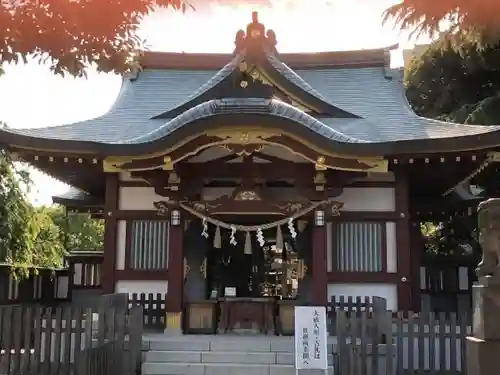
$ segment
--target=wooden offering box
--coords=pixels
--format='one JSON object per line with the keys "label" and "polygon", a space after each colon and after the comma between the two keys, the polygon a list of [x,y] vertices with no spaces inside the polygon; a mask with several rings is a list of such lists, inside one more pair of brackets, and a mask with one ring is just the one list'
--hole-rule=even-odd
{"label": "wooden offering box", "polygon": [[191,302],[186,304],[185,309],[185,333],[198,334],[216,334],[217,301],[213,300],[204,300],[206,301]]}

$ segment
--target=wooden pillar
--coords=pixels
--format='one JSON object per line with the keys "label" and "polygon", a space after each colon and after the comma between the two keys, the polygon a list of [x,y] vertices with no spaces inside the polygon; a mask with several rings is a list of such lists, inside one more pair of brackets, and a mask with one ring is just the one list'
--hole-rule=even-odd
{"label": "wooden pillar", "polygon": [[410,236],[411,227],[409,209],[409,196],[408,179],[406,173],[400,170],[395,173],[396,178],[395,193],[395,206],[396,210],[399,214],[399,218],[396,222],[396,241],[398,280],[397,290],[398,304],[398,310],[403,311],[409,311],[412,307],[412,262]]}
{"label": "wooden pillar", "polygon": [[420,269],[422,262],[422,257],[424,248],[424,244],[422,240],[420,225],[420,220],[411,220],[410,235],[411,267],[412,273],[411,277],[412,299],[412,310],[415,312],[420,312],[421,308],[421,280]]}
{"label": "wooden pillar", "polygon": [[102,285],[104,293],[115,293],[115,281],[117,242],[117,236],[118,224],[116,216],[116,212],[118,208],[119,191],[118,180],[119,182],[119,177],[117,173],[107,173],[106,178],[105,205],[104,210],[105,227],[104,230],[104,257],[102,265]]}
{"label": "wooden pillar", "polygon": [[184,232],[182,223],[182,219],[178,225],[171,225],[169,235],[168,286],[166,306],[166,328],[169,332],[181,330],[182,326],[183,296],[184,272],[184,261],[183,246]]}
{"label": "wooden pillar", "polygon": [[326,222],[321,226],[316,226],[316,222],[312,234],[312,290],[312,299],[315,304],[320,305],[326,305],[328,299],[327,292],[328,283],[327,272],[327,243]]}

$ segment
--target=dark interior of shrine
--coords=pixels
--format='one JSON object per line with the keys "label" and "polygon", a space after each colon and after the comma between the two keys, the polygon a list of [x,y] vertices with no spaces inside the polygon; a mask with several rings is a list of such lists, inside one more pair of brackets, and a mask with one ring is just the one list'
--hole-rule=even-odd
{"label": "dark interior of shrine", "polygon": [[[245,251],[245,244],[247,237],[245,231],[236,231],[234,236],[236,243],[231,243],[231,229],[220,228],[221,247],[217,249],[214,245],[215,227],[209,233],[209,241],[211,245],[207,258],[207,298],[226,297],[273,297],[281,299],[290,299],[296,297],[298,284],[296,266],[300,259],[297,238],[293,238],[286,224],[281,226],[283,249],[276,248],[277,232],[277,227],[266,229],[262,231],[265,242],[262,247],[257,239],[256,232],[250,232],[251,251]],[[239,215],[232,217],[228,215],[221,218],[224,222],[250,226],[256,226],[282,219],[280,216],[252,215]]]}

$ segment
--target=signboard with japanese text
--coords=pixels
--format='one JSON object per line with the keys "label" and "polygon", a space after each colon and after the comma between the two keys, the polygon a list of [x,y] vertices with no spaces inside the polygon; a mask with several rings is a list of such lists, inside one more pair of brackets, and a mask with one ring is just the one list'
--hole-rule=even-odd
{"label": "signboard with japanese text", "polygon": [[326,314],[326,308],[323,306],[296,306],[294,310],[295,344],[295,367],[297,370],[306,369],[317,369],[328,370],[327,353],[327,337]]}

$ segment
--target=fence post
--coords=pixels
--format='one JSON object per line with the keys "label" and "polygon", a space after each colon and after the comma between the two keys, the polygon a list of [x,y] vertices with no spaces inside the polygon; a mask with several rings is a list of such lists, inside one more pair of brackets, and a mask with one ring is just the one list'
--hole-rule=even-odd
{"label": "fence post", "polygon": [[129,375],[133,374],[140,370],[141,362],[142,339],[143,331],[143,312],[142,307],[138,306],[133,306],[130,310],[129,323],[128,321],[129,329],[129,344],[130,366],[128,367]]}
{"label": "fence post", "polygon": [[384,298],[376,296],[373,296],[372,298],[373,310],[374,313],[387,311],[387,300]]}

